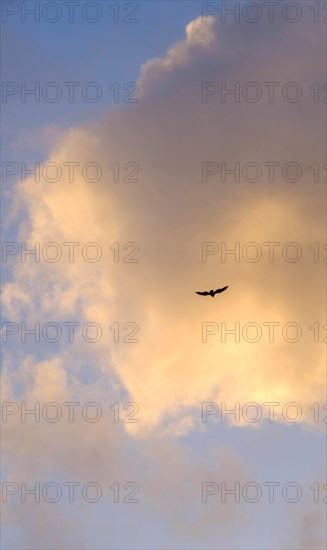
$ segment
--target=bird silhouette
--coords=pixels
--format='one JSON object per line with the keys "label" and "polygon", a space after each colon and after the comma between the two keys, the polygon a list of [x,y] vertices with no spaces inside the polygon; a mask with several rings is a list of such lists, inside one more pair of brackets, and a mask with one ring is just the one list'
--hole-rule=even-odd
{"label": "bird silhouette", "polygon": [[215,295],[216,294],[220,293],[224,291],[229,287],[227,286],[224,287],[220,289],[214,290],[210,290],[209,292],[205,291],[203,292],[197,291],[196,294],[204,296],[208,296],[209,295],[213,298]]}

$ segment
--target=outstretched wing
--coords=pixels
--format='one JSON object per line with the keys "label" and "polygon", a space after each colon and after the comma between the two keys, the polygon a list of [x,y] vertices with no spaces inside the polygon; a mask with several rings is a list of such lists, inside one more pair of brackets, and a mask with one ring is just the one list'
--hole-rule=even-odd
{"label": "outstretched wing", "polygon": [[205,296],[210,295],[210,293],[206,291],[204,292],[202,292],[196,291],[196,294]]}
{"label": "outstretched wing", "polygon": [[215,294],[220,293],[224,291],[229,287],[227,286],[224,287],[220,289],[215,290]]}

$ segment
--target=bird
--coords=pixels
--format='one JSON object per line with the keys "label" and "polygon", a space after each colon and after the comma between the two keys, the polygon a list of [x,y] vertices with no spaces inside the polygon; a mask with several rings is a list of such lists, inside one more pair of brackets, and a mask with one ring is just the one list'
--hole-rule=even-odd
{"label": "bird", "polygon": [[227,286],[224,287],[220,289],[214,290],[210,290],[209,292],[205,291],[204,292],[196,291],[196,294],[204,296],[208,296],[209,295],[213,298],[215,295],[216,294],[220,293],[224,291],[229,287]]}

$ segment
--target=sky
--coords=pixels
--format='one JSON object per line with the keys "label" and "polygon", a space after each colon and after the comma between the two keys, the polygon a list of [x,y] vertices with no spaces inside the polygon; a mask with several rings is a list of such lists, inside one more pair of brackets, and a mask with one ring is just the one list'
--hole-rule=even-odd
{"label": "sky", "polygon": [[[326,101],[326,29],[322,4],[305,2],[244,2],[150,1],[134,2],[2,2],[2,30],[2,286],[1,463],[2,547],[8,549],[107,549],[314,550],[326,547]],[[229,287],[213,298],[194,292]]]}

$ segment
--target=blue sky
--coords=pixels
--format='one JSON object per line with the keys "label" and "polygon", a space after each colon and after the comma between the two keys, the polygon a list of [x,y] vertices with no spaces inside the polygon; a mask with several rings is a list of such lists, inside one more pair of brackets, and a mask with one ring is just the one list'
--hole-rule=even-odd
{"label": "blue sky", "polygon": [[[115,2],[101,2],[103,9],[103,15],[97,23],[93,24],[86,21],[80,16],[75,23],[70,23],[63,10],[63,19],[53,24],[49,23],[42,18],[38,24],[32,16],[25,24],[21,20],[21,12],[16,16],[8,17],[8,21],[3,27],[3,56],[2,67],[6,81],[39,81],[45,83],[53,81],[61,82],[74,81],[84,84],[88,82],[98,82],[107,87],[116,82],[124,83],[137,80],[141,64],[153,57],[162,56],[171,44],[183,38],[185,25],[201,13],[201,3],[196,1],[170,2],[138,2],[138,23],[113,22],[114,11],[109,9]],[[18,96],[15,101],[8,101],[3,114],[8,117],[5,128],[12,137],[10,128],[17,125],[21,128],[36,129],[41,125],[54,123],[65,126],[77,123],[99,115],[112,102],[113,96],[108,89],[102,100],[93,104],[83,101],[75,101],[71,105],[65,98],[57,103],[22,104]],[[130,10],[123,7],[129,3],[120,2],[122,17]],[[77,16],[81,14],[81,5],[76,12]],[[10,139],[3,144],[10,146]]]}
{"label": "blue sky", "polygon": [[[66,93],[63,82],[80,82],[74,101],[21,101],[20,92],[2,102],[2,162],[28,163],[71,160],[107,162],[111,158],[137,161],[141,167],[139,187],[88,186],[81,180],[63,185],[19,181],[19,174],[3,185],[4,241],[98,242],[104,248],[118,240],[121,247],[128,241],[140,243],[140,263],[111,265],[106,256],[97,264],[83,262],[21,263],[18,254],[3,265],[4,323],[18,323],[20,331],[3,342],[3,400],[18,404],[19,413],[10,416],[4,425],[3,482],[99,482],[105,496],[93,504],[84,501],[31,504],[20,503],[20,492],[3,505],[5,519],[2,537],[3,548],[185,549],[323,549],[326,527],[323,517],[325,491],[326,425],[323,421],[325,366],[323,344],[247,343],[221,345],[218,339],[203,345],[199,328],[202,322],[274,320],[284,324],[296,320],[306,326],[324,318],[320,288],[324,278],[323,262],[236,264],[201,263],[200,241],[228,240],[315,242],[321,239],[325,219],[323,186],[311,187],[306,181],[294,191],[279,181],[275,187],[251,186],[199,187],[198,163],[223,157],[229,162],[258,160],[323,161],[322,104],[313,104],[305,93],[303,103],[247,104],[201,103],[198,94],[203,80],[233,82],[274,80],[299,82],[304,90],[308,83],[323,81],[324,38],[320,24],[314,25],[306,8],[303,23],[288,26],[277,18],[276,25],[223,25],[214,20],[200,23],[201,1],[100,2],[103,16],[95,23],[84,22],[80,12],[87,2],[78,2],[76,19],[70,24],[66,13],[58,23],[22,21],[22,2],[6,2],[20,11],[2,22],[2,80],[20,86],[55,82]],[[52,322],[96,322],[103,326],[134,321],[139,324],[140,344],[112,343],[112,333],[106,329],[100,343],[89,344],[78,335],[73,346],[64,338],[57,343],[21,341],[21,323]],[[298,402],[304,412],[302,421],[292,425],[279,416],[273,424],[263,421],[257,426],[222,423],[211,417],[205,425],[201,421],[201,402]],[[201,500],[201,482],[299,483],[304,494],[298,503],[287,503],[279,495],[274,502],[223,504],[215,494],[206,505]],[[69,402],[99,402],[104,415],[99,423],[76,421],[24,423],[20,420],[21,403]],[[139,407],[138,425],[114,424],[109,407],[114,403],[136,402]],[[113,503],[108,486],[116,481],[122,488],[126,482],[139,483],[139,504]],[[217,284],[231,284],[227,293],[210,301],[194,301],[194,287]],[[96,81],[104,93],[100,101],[92,102],[81,99],[79,88]],[[139,103],[126,105],[124,84],[137,82]],[[309,406],[318,401],[322,414],[319,423],[313,424]],[[310,484],[319,483],[320,503],[314,503]],[[137,24],[122,22],[136,5]],[[108,88],[119,82],[119,102]],[[54,2],[64,12],[64,2]]]}

